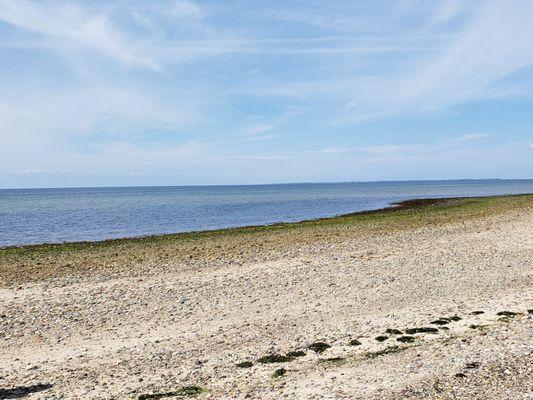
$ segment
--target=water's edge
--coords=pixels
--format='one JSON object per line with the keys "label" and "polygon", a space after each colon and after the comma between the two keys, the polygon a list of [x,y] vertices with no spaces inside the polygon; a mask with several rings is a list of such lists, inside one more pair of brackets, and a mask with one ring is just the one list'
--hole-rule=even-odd
{"label": "water's edge", "polygon": [[294,226],[301,224],[331,220],[360,215],[369,215],[383,213],[396,212],[415,209],[421,209],[435,205],[450,205],[457,201],[472,200],[494,198],[508,198],[526,196],[533,196],[533,192],[526,192],[528,193],[496,195],[479,196],[409,199],[391,203],[387,207],[344,213],[332,216],[305,219],[296,221],[278,222],[268,224],[235,226],[231,227],[190,231],[184,231],[173,233],[155,234],[151,235],[131,236],[99,240],[77,241],[47,242],[18,245],[0,246],[0,251],[5,250],[13,250],[36,249],[48,246],[59,246],[64,245],[83,246],[113,244],[124,243],[130,241],[147,241],[162,238],[176,238],[187,235],[196,235],[204,233],[209,233],[236,232],[240,230],[257,229],[272,227]]}

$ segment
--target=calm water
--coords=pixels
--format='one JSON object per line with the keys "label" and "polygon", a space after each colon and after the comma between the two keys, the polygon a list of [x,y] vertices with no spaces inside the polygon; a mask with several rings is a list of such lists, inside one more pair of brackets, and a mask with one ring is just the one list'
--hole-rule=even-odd
{"label": "calm water", "polygon": [[94,240],[211,229],[310,219],[384,207],[398,201],[413,198],[471,196],[526,193],[533,193],[533,180],[521,180],[485,181],[458,181],[297,184],[250,186],[96,188],[0,190],[0,247],[14,245],[35,243]]}

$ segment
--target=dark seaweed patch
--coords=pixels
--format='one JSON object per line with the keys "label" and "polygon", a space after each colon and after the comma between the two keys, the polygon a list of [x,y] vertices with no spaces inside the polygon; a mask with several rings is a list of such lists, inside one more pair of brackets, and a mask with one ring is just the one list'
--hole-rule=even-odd
{"label": "dark seaweed patch", "polygon": [[236,367],[241,368],[251,368],[253,365],[254,364],[250,361],[246,361],[244,362],[243,362],[236,364]]}
{"label": "dark seaweed patch", "polygon": [[326,350],[332,346],[328,344],[323,342],[316,342],[307,347],[309,348],[309,349],[314,351],[319,354],[324,352]]}
{"label": "dark seaweed patch", "polygon": [[53,387],[53,384],[35,384],[37,385],[20,386],[8,389],[0,389],[0,399],[10,399],[21,398],[26,397],[32,394],[40,392],[45,391]]}
{"label": "dark seaweed patch", "polygon": [[274,377],[272,378],[278,378],[285,375],[287,371],[285,368],[281,368],[276,370],[275,371],[272,376]]}
{"label": "dark seaweed patch", "polygon": [[455,322],[462,320],[462,318],[456,315],[449,317],[448,319]]}
{"label": "dark seaweed patch", "polygon": [[278,354],[273,354],[265,356],[264,356],[258,359],[257,362],[265,364],[270,363],[282,363],[289,362],[293,360],[293,357],[286,356]]}
{"label": "dark seaweed patch", "polygon": [[431,322],[431,324],[436,325],[446,325],[450,323],[450,321],[446,319],[438,319],[440,320],[435,320]]}
{"label": "dark seaweed patch", "polygon": [[406,333],[410,335],[418,333],[438,333],[438,329],[437,328],[427,327],[420,327],[416,328],[410,328],[405,330]]}
{"label": "dark seaweed patch", "polygon": [[286,355],[289,357],[297,358],[298,357],[302,357],[306,356],[306,353],[304,351],[298,350],[296,351],[292,351],[287,353]]}
{"label": "dark seaweed patch", "polygon": [[404,343],[411,343],[415,341],[415,337],[411,336],[402,336],[397,338],[397,341]]}
{"label": "dark seaweed patch", "polygon": [[479,315],[484,314],[484,311],[478,310],[480,311],[475,311],[471,312],[471,315]]}
{"label": "dark seaweed patch", "polygon": [[374,339],[379,342],[383,342],[389,339],[389,338],[390,337],[386,336],[380,335],[382,336],[378,336]]}
{"label": "dark seaweed patch", "polygon": [[403,334],[403,332],[397,329],[389,328],[390,329],[386,329],[385,333],[392,335],[399,335]]}
{"label": "dark seaweed patch", "polygon": [[496,314],[499,316],[506,317],[508,318],[512,318],[519,314],[518,313],[510,311],[501,311]]}
{"label": "dark seaweed patch", "polygon": [[354,346],[360,346],[362,344],[359,340],[355,339],[351,339],[353,340],[350,340],[349,345]]}
{"label": "dark seaweed patch", "polygon": [[332,358],[322,359],[321,358],[320,362],[323,362],[335,364],[340,364],[344,362],[345,360],[345,358],[341,357],[330,357]]}
{"label": "dark seaweed patch", "polygon": [[473,324],[468,327],[471,329],[476,329],[480,331],[483,331],[487,329],[488,327],[488,325],[481,325]]}
{"label": "dark seaweed patch", "polygon": [[162,393],[148,394],[143,394],[138,397],[138,400],[143,400],[162,399],[168,397],[191,397],[196,396],[206,391],[206,389],[198,386],[186,386],[174,391]]}
{"label": "dark seaweed patch", "polygon": [[394,354],[406,349],[408,347],[390,346],[386,348],[385,349],[374,352],[369,352],[365,354],[365,357],[370,359],[389,354]]}

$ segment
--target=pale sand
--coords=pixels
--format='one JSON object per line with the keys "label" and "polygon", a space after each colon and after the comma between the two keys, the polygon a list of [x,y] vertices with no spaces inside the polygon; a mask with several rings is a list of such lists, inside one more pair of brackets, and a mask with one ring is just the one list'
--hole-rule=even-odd
{"label": "pale sand", "polygon": [[[246,235],[207,244],[214,249],[210,259],[192,256],[189,262],[183,253],[168,256],[163,263],[150,256],[134,265],[125,250],[106,255],[112,268],[46,277],[33,282],[10,275],[0,293],[0,398],[55,399],[135,399],[142,394],[174,391],[191,384],[207,389],[196,398],[237,399],[382,399],[397,398],[524,399],[533,397],[533,322],[528,310],[533,309],[533,202],[531,198],[522,205],[493,215],[489,212],[473,219],[451,218],[451,222],[429,223],[389,230],[312,230],[303,235],[289,233],[277,252],[268,246],[257,248],[257,234],[246,244]],[[454,314],[462,317],[437,334],[416,334],[414,343],[401,344],[393,334],[384,343],[374,340],[388,328],[437,327],[429,322]],[[306,355],[285,363],[259,364],[256,359],[273,353],[282,354],[295,350],[304,350]],[[326,342],[332,346],[320,355],[306,348],[314,342]],[[44,265],[55,257],[75,263],[77,255],[42,255]],[[501,321],[497,313],[506,309],[521,314]],[[252,368],[236,368],[237,362],[252,361]],[[215,250],[225,246],[233,250],[231,257]],[[265,241],[275,242],[276,233],[265,233]],[[271,377],[279,367],[287,371],[282,377]],[[361,346],[348,346],[348,342],[358,337]],[[482,315],[469,315],[475,310],[484,310]],[[234,246],[236,240],[241,241],[243,250]],[[374,353],[391,348],[390,354]]]}

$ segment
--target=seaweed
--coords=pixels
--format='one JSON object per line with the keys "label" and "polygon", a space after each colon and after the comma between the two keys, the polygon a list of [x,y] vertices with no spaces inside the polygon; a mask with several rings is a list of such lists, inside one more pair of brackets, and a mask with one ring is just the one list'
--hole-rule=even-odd
{"label": "seaweed", "polygon": [[385,355],[397,353],[404,350],[408,348],[409,347],[392,346],[387,347],[387,348],[373,352],[369,352],[364,354],[364,357],[370,359]]}
{"label": "seaweed", "polygon": [[406,333],[410,335],[418,333],[438,333],[438,329],[437,328],[427,327],[419,327],[415,328],[410,328],[405,330]]}
{"label": "seaweed", "polygon": [[511,318],[512,318],[519,314],[518,313],[510,311],[501,311],[496,314],[496,315],[504,317]]}
{"label": "seaweed", "polygon": [[161,393],[147,394],[143,394],[138,397],[138,400],[146,400],[161,399],[169,397],[191,397],[196,396],[207,391],[206,389],[198,386],[185,386],[175,391]]}
{"label": "seaweed", "polygon": [[345,358],[343,357],[330,357],[332,358],[328,358],[319,360],[320,362],[325,363],[330,363],[338,365],[338,364],[342,364],[345,360]]}
{"label": "seaweed", "polygon": [[411,336],[402,336],[397,338],[397,341],[404,343],[411,343],[415,341],[415,337]]}
{"label": "seaweed", "polygon": [[285,375],[287,371],[285,368],[280,368],[275,370],[272,376],[273,378],[277,378],[281,377]]}
{"label": "seaweed", "polygon": [[386,329],[385,333],[392,335],[399,335],[403,334],[403,332],[397,329],[391,328],[387,329]]}
{"label": "seaweed", "polygon": [[264,364],[271,363],[282,363],[289,362],[293,360],[293,357],[286,356],[278,354],[272,354],[270,355],[264,356],[258,359],[257,362]]}
{"label": "seaweed", "polygon": [[296,351],[291,351],[286,354],[289,357],[297,358],[298,357],[302,357],[306,356],[306,353],[304,351],[298,350]]}
{"label": "seaweed", "polygon": [[481,331],[486,331],[484,330],[488,329],[488,325],[474,324],[473,324],[468,327],[471,329],[475,329]]}
{"label": "seaweed", "polygon": [[312,350],[319,354],[324,352],[326,350],[332,346],[328,344],[323,342],[317,342],[308,346],[308,349]]}

